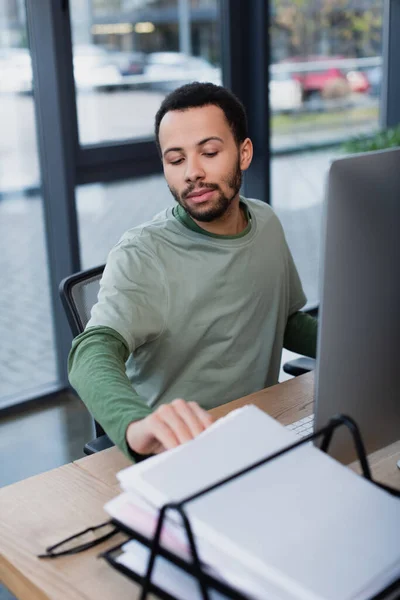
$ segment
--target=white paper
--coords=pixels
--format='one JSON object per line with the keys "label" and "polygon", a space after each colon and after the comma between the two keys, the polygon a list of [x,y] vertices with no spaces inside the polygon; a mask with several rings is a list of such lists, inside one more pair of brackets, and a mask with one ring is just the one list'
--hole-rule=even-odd
{"label": "white paper", "polygon": [[[208,560],[208,571],[212,570],[212,574],[221,580],[226,582],[247,594],[252,595],[256,598],[265,593],[265,582],[257,579],[253,573],[249,573],[242,565],[237,563],[229,556],[224,555],[221,550],[217,550],[204,539],[197,537],[197,544],[200,560],[204,563]],[[121,494],[107,503],[104,508],[109,515],[123,524],[150,539],[154,536],[159,512],[141,497],[135,493],[130,492]],[[183,559],[190,560],[191,556],[186,534],[182,526],[166,518],[163,527],[161,537],[161,545]],[[293,600],[293,595],[283,594],[272,585],[269,588],[269,597],[279,600]]]}
{"label": "white paper", "polygon": [[225,477],[247,467],[252,463],[292,443],[299,441],[298,436],[252,405],[237,409],[215,423],[196,438],[174,449],[122,470],[117,476],[124,490],[132,489],[140,493],[157,506],[161,506],[167,502],[184,498]]}
{"label": "white paper", "polygon": [[[221,573],[229,567],[228,561],[243,566],[245,572],[253,575],[257,590],[264,581],[266,591],[271,584],[288,597],[308,600],[360,600],[371,596],[400,575],[400,502],[308,444],[299,448],[230,482],[187,505],[187,511],[199,544],[202,559],[217,565]],[[158,508],[170,500],[179,500],[298,440],[297,436],[252,405],[231,413],[197,438],[169,452],[124,470],[118,475],[124,489],[133,489]],[[264,599],[266,594],[256,592],[256,597]]]}

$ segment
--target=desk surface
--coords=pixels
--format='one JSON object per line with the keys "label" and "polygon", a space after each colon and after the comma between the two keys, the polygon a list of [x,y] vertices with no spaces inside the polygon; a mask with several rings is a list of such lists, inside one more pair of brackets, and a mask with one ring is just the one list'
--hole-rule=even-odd
{"label": "desk surface", "polygon": [[[91,550],[78,555],[51,560],[42,560],[35,558],[47,546],[90,525],[99,523],[107,518],[102,508],[104,503],[119,493],[115,473],[130,463],[115,447],[108,450],[12,485],[0,490],[0,579],[20,600],[113,600],[117,598],[139,598],[139,587],[108,566],[105,561],[97,558],[98,553],[119,542],[116,537]],[[217,418],[242,405],[253,403],[284,424],[288,424],[311,413],[313,397],[313,373],[305,375],[222,406],[212,411]],[[373,476],[378,480],[400,488],[400,472],[395,465],[400,456],[400,441],[370,456]]]}

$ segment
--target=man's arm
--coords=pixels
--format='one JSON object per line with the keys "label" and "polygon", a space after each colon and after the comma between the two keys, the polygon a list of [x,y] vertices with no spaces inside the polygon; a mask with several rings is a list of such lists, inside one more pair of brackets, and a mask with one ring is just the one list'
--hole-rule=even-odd
{"label": "man's arm", "polygon": [[151,410],[147,405],[144,399],[135,392],[126,374],[125,363],[129,355],[129,351],[123,338],[114,330],[108,327],[91,327],[74,339],[68,361],[69,377],[70,382],[86,405],[93,416],[102,426],[110,438],[128,457],[132,458],[126,440],[126,429],[131,422],[142,419],[151,414]]}
{"label": "man's arm", "polygon": [[288,319],[284,335],[284,347],[293,352],[314,358],[316,357],[318,323],[317,319],[303,312],[299,311],[291,315]]}
{"label": "man's arm", "polygon": [[129,355],[129,351],[124,339],[112,328],[99,326],[89,328],[74,340],[69,358],[69,380],[94,417],[102,426],[114,443],[131,459],[137,458],[137,454],[144,455],[155,453],[172,448],[193,438],[210,425],[213,420],[209,414],[192,401],[188,403],[180,399],[175,400],[169,405],[162,405],[153,412],[147,405],[145,399],[138,395],[131,384],[125,370],[125,363]]}

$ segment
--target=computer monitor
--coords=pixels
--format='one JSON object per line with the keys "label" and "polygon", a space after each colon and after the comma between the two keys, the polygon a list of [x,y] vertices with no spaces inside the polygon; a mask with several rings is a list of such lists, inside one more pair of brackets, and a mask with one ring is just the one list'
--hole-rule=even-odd
{"label": "computer monitor", "polygon": [[[333,162],[328,176],[323,228],[325,234],[322,267],[316,384],[315,429],[325,425],[331,416],[340,412],[353,417],[359,426],[368,453],[388,445],[400,438],[400,148],[346,157]],[[350,434],[336,429],[331,449],[334,456],[346,464],[356,458]]]}

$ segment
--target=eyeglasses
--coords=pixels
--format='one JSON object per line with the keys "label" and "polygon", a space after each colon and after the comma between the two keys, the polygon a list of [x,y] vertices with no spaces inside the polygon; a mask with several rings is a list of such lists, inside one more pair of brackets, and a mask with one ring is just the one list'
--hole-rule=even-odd
{"label": "eyeglasses", "polygon": [[[115,535],[118,531],[117,527],[113,525],[111,521],[108,521],[101,524],[88,528],[61,541],[53,545],[46,548],[46,553],[37,556],[40,558],[56,558],[61,556],[72,555],[79,553],[96,546]],[[101,532],[105,529],[105,533]]]}

